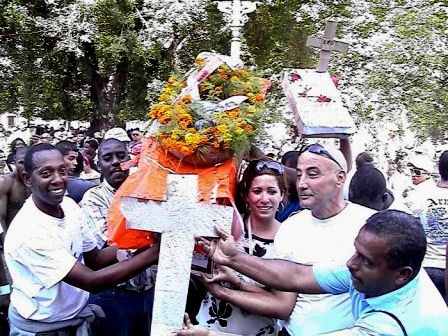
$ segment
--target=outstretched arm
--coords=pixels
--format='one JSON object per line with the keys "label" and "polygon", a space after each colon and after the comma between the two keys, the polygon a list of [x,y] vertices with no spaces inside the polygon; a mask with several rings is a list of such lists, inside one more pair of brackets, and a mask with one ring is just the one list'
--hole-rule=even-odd
{"label": "outstretched arm", "polygon": [[303,265],[288,261],[275,259],[263,259],[246,254],[238,251],[234,240],[232,236],[217,228],[216,231],[220,239],[210,241],[201,237],[195,237],[199,244],[214,262],[227,266],[269,287],[282,291],[296,292],[312,294],[320,294],[325,293],[318,284],[313,274],[312,267]]}
{"label": "outstretched arm", "polygon": [[110,264],[112,260],[111,255],[112,250],[108,248],[101,250],[95,249],[89,252],[85,253],[86,257],[86,264],[89,265],[94,259],[93,267],[98,270],[95,271],[77,261],[76,264],[63,280],[64,281],[74,286],[93,293],[98,292],[129,279],[157,262],[159,254],[159,240],[157,243],[130,259],[110,265],[104,268],[98,269],[101,264],[106,265]]}

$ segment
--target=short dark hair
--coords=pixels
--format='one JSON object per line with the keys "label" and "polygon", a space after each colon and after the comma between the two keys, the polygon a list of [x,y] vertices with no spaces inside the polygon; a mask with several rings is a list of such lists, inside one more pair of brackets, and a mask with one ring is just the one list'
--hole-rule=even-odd
{"label": "short dark hair", "polygon": [[93,139],[90,139],[86,141],[83,143],[88,143],[90,147],[94,148],[96,150],[98,149],[99,145],[97,140]]}
{"label": "short dark hair", "polygon": [[356,165],[358,168],[364,166],[373,166],[373,158],[370,153],[366,152],[361,152],[363,153],[358,154],[355,160],[356,164]]}
{"label": "short dark hair", "polygon": [[366,222],[362,229],[366,231],[387,239],[389,246],[385,254],[385,259],[388,265],[389,269],[394,270],[401,267],[410,266],[414,271],[414,278],[421,268],[422,262],[426,252],[427,245],[425,232],[420,221],[411,215],[401,211],[395,210],[383,210],[371,216]]}
{"label": "short dark hair", "polygon": [[282,165],[283,165],[290,168],[295,169],[297,168],[297,164],[300,151],[288,151],[282,156],[281,161]]}
{"label": "short dark hair", "polygon": [[448,181],[448,149],[441,154],[438,165],[439,173],[443,181]]}
{"label": "short dark hair", "polygon": [[66,140],[62,140],[55,145],[55,148],[60,151],[63,156],[67,155],[70,151],[76,152],[78,151],[77,146],[76,144],[70,141]]}
{"label": "short dark hair", "polygon": [[386,181],[383,175],[379,170],[372,166],[361,166],[356,171],[351,180],[349,187],[349,201],[379,210],[384,208],[377,209],[374,205],[374,203],[379,203],[387,192],[386,185]]}
{"label": "short dark hair", "polygon": [[114,138],[109,138],[102,141],[98,148],[98,160],[101,160],[101,154],[103,147],[110,143],[119,143],[128,153],[128,149],[126,143]]}
{"label": "short dark hair", "polygon": [[27,152],[24,159],[24,171],[30,175],[35,167],[34,166],[33,159],[35,154],[39,152],[51,150],[57,150],[54,146],[49,143],[42,143],[31,146]]}
{"label": "short dark hair", "polygon": [[15,138],[12,142],[10,146],[10,149],[11,153],[15,154],[15,149],[13,148],[17,145],[15,144],[20,141],[21,142],[25,145],[25,141],[21,138]]}

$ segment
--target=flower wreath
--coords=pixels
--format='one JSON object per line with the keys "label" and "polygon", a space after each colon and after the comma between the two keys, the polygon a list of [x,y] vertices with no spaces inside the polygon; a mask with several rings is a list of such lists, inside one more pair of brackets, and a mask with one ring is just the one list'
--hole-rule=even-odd
{"label": "flower wreath", "polygon": [[224,60],[228,57],[205,53],[205,57],[198,56],[195,61],[195,66],[188,77],[177,75],[170,76],[164,89],[155,105],[149,111],[148,118],[156,121],[160,124],[155,138],[165,149],[179,153],[184,157],[196,154],[216,153],[231,150],[236,155],[248,151],[252,140],[261,126],[265,96],[270,85],[269,81],[256,77],[246,68],[231,67]]}

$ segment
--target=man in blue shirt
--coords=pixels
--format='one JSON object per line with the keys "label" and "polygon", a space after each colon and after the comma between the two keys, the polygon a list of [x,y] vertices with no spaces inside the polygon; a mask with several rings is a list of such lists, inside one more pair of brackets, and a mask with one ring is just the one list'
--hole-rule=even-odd
{"label": "man in blue shirt", "polygon": [[[442,298],[424,270],[420,271],[422,262],[426,251],[426,239],[424,231],[419,221],[410,215],[400,211],[385,210],[375,214],[368,219],[355,240],[355,253],[347,262],[346,267],[338,266],[306,266],[283,260],[268,260],[238,253],[232,237],[217,229],[220,239],[210,242],[203,238],[197,238],[200,244],[215,262],[228,266],[270,287],[284,291],[293,291],[310,294],[333,293],[331,294],[350,293],[352,304],[352,312],[355,322],[352,328],[334,332],[329,335],[448,335],[448,310]],[[224,274],[219,274],[212,279],[204,281],[214,282],[226,280]],[[249,284],[243,284],[245,290],[250,290]]]}

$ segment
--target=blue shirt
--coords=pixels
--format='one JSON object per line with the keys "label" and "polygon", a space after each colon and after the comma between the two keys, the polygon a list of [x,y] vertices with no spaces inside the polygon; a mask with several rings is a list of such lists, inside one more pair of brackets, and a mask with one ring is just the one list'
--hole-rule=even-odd
{"label": "blue shirt", "polygon": [[330,267],[314,266],[313,271],[318,283],[323,290],[332,294],[339,294],[349,292],[352,302],[352,311],[355,321],[354,326],[347,330],[334,333],[344,335],[404,335],[396,320],[384,313],[370,311],[377,310],[386,311],[393,314],[400,320],[409,336],[436,336],[448,335],[448,309],[443,299],[423,269],[419,273],[414,279],[404,286],[392,292],[377,297],[367,298],[353,287],[349,270],[344,266]]}

